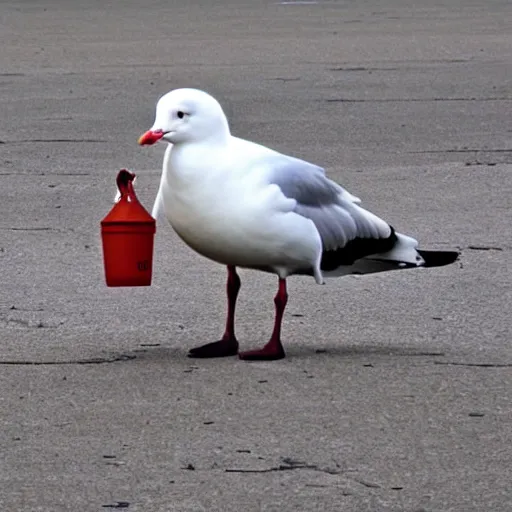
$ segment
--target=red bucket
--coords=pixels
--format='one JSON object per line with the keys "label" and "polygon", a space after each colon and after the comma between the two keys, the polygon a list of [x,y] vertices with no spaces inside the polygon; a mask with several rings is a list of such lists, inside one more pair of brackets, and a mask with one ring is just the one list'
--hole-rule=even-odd
{"label": "red bucket", "polygon": [[156,224],[153,218],[144,208],[138,200],[133,188],[133,181],[136,175],[124,169],[118,173],[117,184],[121,197],[109,213],[101,222],[101,229],[106,283],[108,287],[131,286],[151,286],[154,237],[156,230]]}

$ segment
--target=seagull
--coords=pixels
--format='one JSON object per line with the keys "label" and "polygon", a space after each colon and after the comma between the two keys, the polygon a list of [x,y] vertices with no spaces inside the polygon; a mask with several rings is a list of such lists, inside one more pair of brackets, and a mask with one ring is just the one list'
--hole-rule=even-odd
{"label": "seagull", "polygon": [[[300,159],[280,153],[262,145],[231,135],[228,121],[219,102],[206,92],[197,89],[185,88],[172,90],[157,101],[154,125],[138,139],[139,145],[150,145],[160,141],[168,144],[164,157],[161,181],[152,216],[162,214],[183,241],[201,255],[227,267],[227,316],[224,334],[220,340],[191,349],[188,357],[206,358],[238,355],[241,360],[277,360],[285,357],[281,336],[281,324],[288,298],[286,278],[293,275],[309,275],[319,284],[324,284],[324,277],[371,273],[390,270],[443,266],[452,263],[458,258],[458,251],[420,251],[416,239],[398,232],[389,224],[361,206],[361,200],[327,177],[323,168]],[[235,307],[241,283],[236,267],[275,273],[278,278],[278,289],[274,299],[275,307],[274,327],[269,341],[260,349],[239,352],[239,344],[235,335]]]}

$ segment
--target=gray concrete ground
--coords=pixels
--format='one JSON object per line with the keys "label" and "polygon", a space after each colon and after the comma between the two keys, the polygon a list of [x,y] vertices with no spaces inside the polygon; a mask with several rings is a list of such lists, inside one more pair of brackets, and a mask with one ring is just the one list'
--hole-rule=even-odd
{"label": "gray concrete ground", "polygon": [[[293,2],[121,0],[79,2],[1,1],[0,104],[0,388],[0,511],[96,511],[125,508],[129,511],[312,511],[503,512],[512,510],[512,362],[510,304],[512,300],[512,73],[512,7],[509,1],[454,2]],[[188,348],[219,337],[224,319],[224,269],[191,253],[164,224],[158,226],[153,287],[138,289],[108,289],[103,282],[99,221],[111,209],[116,171],[124,166],[138,173],[137,193],[149,209],[158,185],[163,147],[137,147],[137,136],[152,124],[155,100],[162,94],[181,85],[203,88],[219,98],[230,118],[233,132],[325,166],[329,175],[363,198],[366,206],[402,230],[420,238],[423,248],[461,248],[461,263],[443,268],[347,278],[316,287],[312,279],[292,279],[284,335],[289,358],[273,363],[245,363],[234,359],[197,361],[186,358]],[[275,278],[244,271],[237,325],[244,349],[264,342],[271,329]]]}

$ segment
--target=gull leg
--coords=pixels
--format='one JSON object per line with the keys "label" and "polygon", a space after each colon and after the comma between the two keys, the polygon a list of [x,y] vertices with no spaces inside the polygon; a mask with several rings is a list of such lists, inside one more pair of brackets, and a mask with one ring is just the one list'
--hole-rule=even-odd
{"label": "gull leg", "polygon": [[225,331],[222,337],[219,341],[214,342],[194,348],[190,350],[188,356],[194,358],[209,358],[230,356],[238,354],[238,342],[235,336],[234,322],[236,302],[241,283],[235,266],[227,266],[228,273],[227,284],[228,311],[227,314]]}
{"label": "gull leg", "polygon": [[238,353],[241,360],[275,360],[285,358],[285,353],[281,341],[281,324],[288,297],[286,286],[286,280],[280,278],[278,290],[274,300],[276,313],[275,316],[274,328],[270,339],[264,347],[258,350],[247,351]]}

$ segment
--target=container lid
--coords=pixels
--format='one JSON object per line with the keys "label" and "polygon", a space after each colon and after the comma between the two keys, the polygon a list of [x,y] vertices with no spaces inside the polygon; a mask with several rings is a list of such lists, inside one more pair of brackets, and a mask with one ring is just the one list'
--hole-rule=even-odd
{"label": "container lid", "polygon": [[116,202],[111,210],[101,222],[102,225],[109,224],[124,224],[143,223],[156,225],[155,220],[142,205],[137,198],[133,186],[133,181],[137,175],[122,168],[118,173],[116,181],[120,194],[120,199]]}

